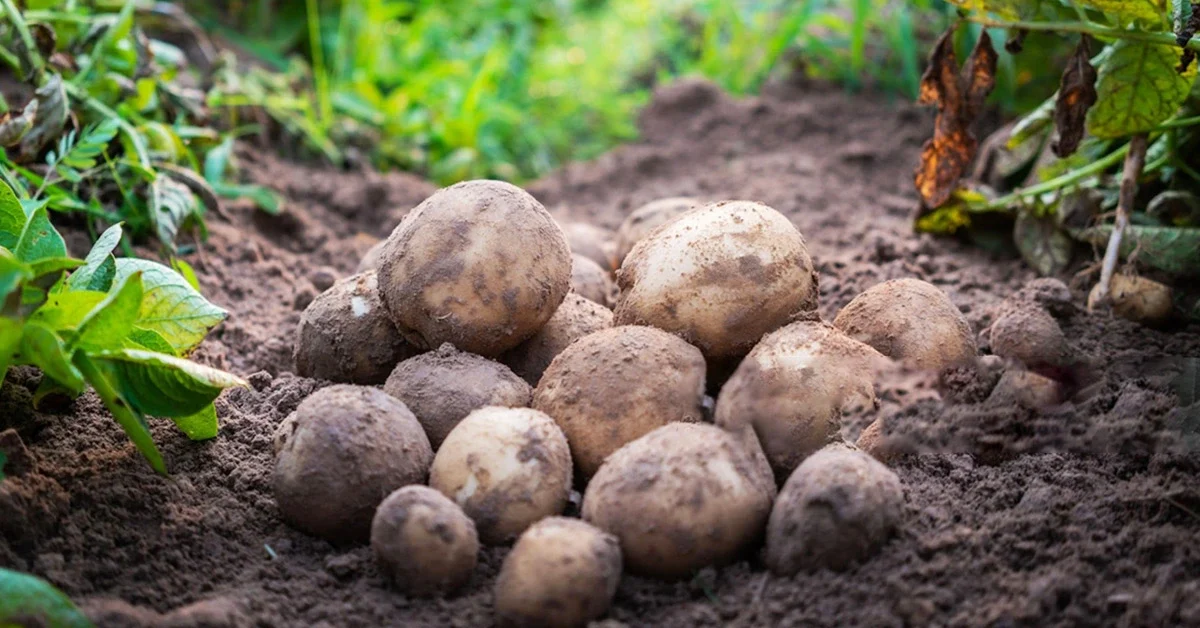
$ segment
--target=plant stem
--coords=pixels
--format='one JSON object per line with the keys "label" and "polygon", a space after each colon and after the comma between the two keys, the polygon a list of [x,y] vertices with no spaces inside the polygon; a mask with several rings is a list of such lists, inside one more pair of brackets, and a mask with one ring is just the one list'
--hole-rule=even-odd
{"label": "plant stem", "polygon": [[1025,188],[1015,190],[1009,194],[995,199],[983,205],[971,208],[977,211],[989,211],[1006,208],[1029,196],[1034,196],[1060,189],[1076,183],[1094,174],[1098,174],[1120,162],[1130,150],[1130,146],[1127,144],[1098,160],[1078,169],[1070,171],[1047,181]]}
{"label": "plant stem", "polygon": [[1089,298],[1089,307],[1107,303],[1109,299],[1109,287],[1116,264],[1124,230],[1128,224],[1137,188],[1137,182],[1143,170],[1148,141],[1146,134],[1138,134],[1131,139],[1123,168],[1116,219],[1103,260],[1097,295],[1094,302]]}
{"label": "plant stem", "polygon": [[1200,124],[1200,116],[1191,116],[1193,117],[1180,118],[1169,120],[1162,123],[1153,129],[1154,132],[1163,131],[1171,129],[1182,128]]}
{"label": "plant stem", "polygon": [[41,62],[39,50],[26,22],[15,5],[11,0],[0,0],[0,7],[3,7],[26,49],[26,53],[33,62],[33,70],[35,77],[41,66]]}
{"label": "plant stem", "polygon": [[[987,27],[1033,31],[1070,32],[1086,34],[1101,38],[1111,38],[1174,46],[1179,47],[1174,33],[1162,32],[1149,32],[1112,28],[1090,23],[1070,22],[1037,22],[997,20],[982,16],[971,16],[966,19]],[[1200,52],[1200,39],[1193,37],[1187,44],[1188,48]]]}

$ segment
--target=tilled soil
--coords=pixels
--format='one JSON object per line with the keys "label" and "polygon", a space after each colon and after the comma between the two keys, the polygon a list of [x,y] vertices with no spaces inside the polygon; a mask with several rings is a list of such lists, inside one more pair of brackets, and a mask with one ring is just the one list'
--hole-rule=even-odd
{"label": "tilled soil", "polygon": [[[56,414],[33,412],[28,402],[40,376],[18,368],[0,392],[0,430],[15,427],[28,450],[0,487],[0,565],[39,574],[82,602],[101,626],[467,626],[491,624],[491,586],[507,549],[487,549],[466,592],[447,600],[411,601],[387,588],[366,547],[335,547],[290,529],[280,521],[271,489],[273,428],[321,383],[290,375],[292,338],[300,313],[316,294],[353,270],[362,254],[434,187],[409,175],[337,172],[247,152],[243,164],[254,180],[276,186],[290,200],[283,216],[271,217],[235,203],[211,222],[212,239],[190,258],[209,297],[232,314],[201,348],[196,358],[248,377],[252,388],[227,392],[218,402],[223,432],[211,442],[190,443],[166,421],[153,429],[173,475],[156,477],[91,393]],[[1171,386],[1184,356],[1200,356],[1200,327],[1152,329],[1080,309],[1060,321],[1074,346],[1090,358],[1097,381],[1074,401],[1038,411],[968,397],[956,404],[939,401],[926,380],[916,376],[885,387],[882,413],[901,456],[892,464],[907,488],[903,531],[874,558],[844,573],[819,572],[781,578],[767,576],[756,558],[675,584],[625,577],[606,625],[914,625],[1200,625],[1200,407],[1181,408]],[[1017,259],[911,233],[912,167],[932,122],[927,112],[812,84],[775,85],[763,97],[734,101],[704,82],[684,81],[661,91],[642,116],[643,139],[592,162],[572,165],[528,188],[559,217],[614,228],[636,206],[659,197],[742,198],[765,202],[788,215],[804,234],[820,272],[821,312],[828,320],[858,292],[886,279],[916,276],[941,286],[980,332],[988,326],[1002,301],[1034,276]],[[845,435],[853,439],[873,415],[849,417]]]}

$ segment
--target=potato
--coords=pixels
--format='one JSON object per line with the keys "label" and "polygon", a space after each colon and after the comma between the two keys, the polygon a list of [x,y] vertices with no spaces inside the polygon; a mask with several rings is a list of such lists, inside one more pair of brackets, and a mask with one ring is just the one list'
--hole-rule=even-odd
{"label": "potato", "polygon": [[416,419],[400,401],[375,388],[346,385],[334,385],[317,391],[300,403],[290,424],[292,432],[279,437],[282,444],[274,471],[274,489],[282,520],[298,529],[333,542],[364,541],[369,537],[372,518],[379,503],[396,488],[425,482],[433,455],[428,439]]}
{"label": "potato", "polygon": [[479,544],[474,524],[455,503],[439,492],[426,486],[412,485],[396,490],[384,500],[375,513],[371,530],[371,547],[383,574],[408,596],[446,595],[458,590],[468,582],[477,562]]}
{"label": "potato", "polygon": [[572,264],[571,287],[573,291],[587,298],[608,308],[613,307],[617,296],[617,290],[616,285],[607,272],[590,259],[576,254],[572,256]]}
{"label": "potato", "polygon": [[699,207],[703,204],[696,199],[688,197],[670,197],[656,200],[641,206],[630,214],[618,228],[615,247],[617,266],[621,264],[635,245],[658,227],[692,209]]}
{"label": "potato", "polygon": [[616,325],[649,325],[677,334],[700,348],[706,358],[717,359],[745,355],[764,334],[779,328],[797,315],[817,307],[817,277],[800,232],[780,213],[764,205],[747,201],[728,201],[693,210],[662,227],[636,245],[618,272],[619,296],[614,319]]}
{"label": "potato", "polygon": [[515,538],[535,521],[563,512],[572,484],[572,467],[567,440],[552,419],[541,412],[524,408],[484,407],[470,414],[451,431],[434,458],[429,484],[456,502],[475,521],[481,541],[490,545],[503,544]]}
{"label": "potato", "polygon": [[833,324],[851,337],[873,347],[885,356],[908,363],[918,368],[938,371],[969,362],[977,355],[977,349],[970,326],[963,314],[940,289],[926,282],[910,278],[885,281],[861,293],[839,312]]}
{"label": "potato", "polygon": [[903,513],[904,495],[899,478],[883,464],[865,453],[841,444],[833,444],[807,458],[786,481],[771,512],[767,530],[766,561],[771,571],[780,576],[788,576],[803,570],[843,570],[873,554],[884,544],[899,524]]}
{"label": "potato", "polygon": [[552,317],[537,334],[503,356],[500,360],[532,386],[536,386],[552,360],[576,340],[593,332],[612,327],[612,311],[576,293],[570,293]]}
{"label": "potato", "polygon": [[[1163,284],[1143,277],[1114,274],[1111,279],[1109,289],[1109,297],[1113,311],[1118,317],[1148,325],[1159,325],[1169,320],[1173,313],[1174,308],[1171,288]],[[1099,283],[1089,295],[1088,303],[1089,309],[1094,309],[1099,293]]]}
{"label": "potato", "polygon": [[620,448],[605,461],[586,489],[582,509],[583,519],[619,538],[625,565],[630,572],[665,579],[683,578],[706,566],[726,564],[735,560],[761,538],[776,492],[768,464],[749,431],[740,437],[710,424],[670,423]]}
{"label": "potato", "polygon": [[585,479],[593,475],[607,456],[624,445],[672,421],[701,421],[706,364],[699,350],[673,335],[651,327],[623,326],[598,331],[577,340],[556,357],[544,373],[534,394],[533,407],[552,417],[566,435],[578,473]]}
{"label": "potato", "polygon": [[989,404],[1008,406],[1015,405],[1035,409],[1056,405],[1064,401],[1064,391],[1062,385],[1055,380],[1029,371],[1008,369],[1001,377],[988,399]]}
{"label": "potato", "polygon": [[1069,343],[1057,321],[1042,307],[1028,303],[1022,303],[1011,306],[994,321],[987,332],[992,352],[996,355],[1018,361],[1029,369],[1039,370],[1067,368],[1078,361],[1077,353]]}
{"label": "potato", "polygon": [[373,270],[339,281],[312,301],[302,314],[298,328],[294,356],[297,375],[343,383],[378,384],[383,382],[396,364],[418,352],[402,336],[384,310],[378,291],[377,275]]}
{"label": "potato", "polygon": [[561,628],[582,627],[603,615],[610,606],[620,580],[622,566],[620,549],[616,538],[580,520],[561,517],[551,517],[538,522],[523,533],[505,560],[494,587],[496,617],[499,626]]}
{"label": "potato", "polygon": [[896,458],[896,453],[884,436],[883,418],[877,418],[862,430],[856,443],[856,447],[884,464],[889,464]]}
{"label": "potato", "polygon": [[717,424],[735,430],[751,425],[756,433],[778,481],[782,483],[805,458],[838,438],[843,410],[875,406],[875,372],[887,362],[886,358],[869,346],[848,337],[829,324],[818,321],[798,321],[767,335],[743,361],[722,390],[717,400],[714,419]]}
{"label": "potato", "polygon": [[380,265],[382,253],[387,240],[382,240],[375,244],[364,254],[357,267],[355,273],[361,273],[377,270]]}
{"label": "potato", "polygon": [[532,390],[530,386],[503,364],[477,355],[459,351],[449,344],[443,344],[438,350],[413,357],[397,365],[384,385],[384,391],[402,401],[416,416],[436,451],[453,428],[465,417],[475,410],[486,406],[527,407],[531,401]]}
{"label": "potato", "polygon": [[613,271],[617,267],[616,255],[616,235],[613,231],[587,223],[577,222],[570,222],[562,226],[570,249],[572,254],[582,256],[591,260],[607,272]]}
{"label": "potato", "polygon": [[535,334],[553,314],[570,288],[571,260],[565,237],[544,207],[524,190],[504,182],[480,180],[459,183],[435,193],[407,214],[386,241],[379,269],[380,292],[385,306],[404,337],[421,349],[431,349],[449,341],[461,350],[493,358]]}

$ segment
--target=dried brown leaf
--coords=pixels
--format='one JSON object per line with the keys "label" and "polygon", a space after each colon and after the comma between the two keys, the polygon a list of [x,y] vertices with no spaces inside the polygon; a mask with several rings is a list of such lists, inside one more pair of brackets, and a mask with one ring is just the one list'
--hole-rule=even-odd
{"label": "dried brown leaf", "polygon": [[1097,100],[1096,84],[1097,72],[1090,62],[1090,48],[1085,36],[1078,45],[1063,74],[1056,102],[1054,115],[1058,138],[1052,147],[1054,154],[1061,158],[1067,157],[1076,151],[1085,134],[1087,112]]}

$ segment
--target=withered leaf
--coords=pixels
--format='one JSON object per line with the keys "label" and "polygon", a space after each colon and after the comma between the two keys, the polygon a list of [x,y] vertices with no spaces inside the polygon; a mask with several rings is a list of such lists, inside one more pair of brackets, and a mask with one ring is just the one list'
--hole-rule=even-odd
{"label": "withered leaf", "polygon": [[11,147],[19,143],[28,131],[32,128],[38,109],[38,100],[31,100],[19,114],[14,116],[11,110],[0,117],[0,147]]}
{"label": "withered leaf", "polygon": [[953,34],[956,27],[951,26],[937,42],[920,85],[919,102],[923,104],[937,104],[938,111],[934,135],[923,147],[920,164],[915,173],[914,180],[925,207],[936,208],[947,201],[971,166],[978,148],[978,142],[969,128],[982,109],[985,101],[994,86],[997,56],[987,31],[982,32],[975,48],[963,68],[959,70],[953,48]]}
{"label": "withered leaf", "polygon": [[1065,158],[1076,151],[1085,134],[1085,124],[1088,111],[1097,100],[1095,85],[1097,78],[1097,72],[1090,62],[1090,49],[1087,38],[1082,37],[1062,76],[1054,113],[1055,124],[1058,134],[1058,139],[1051,148],[1058,157]]}

